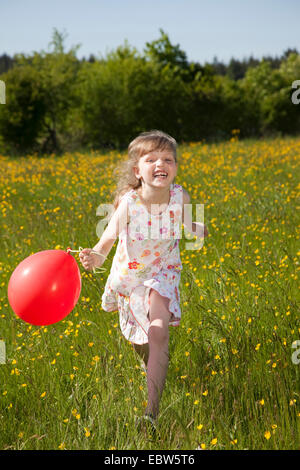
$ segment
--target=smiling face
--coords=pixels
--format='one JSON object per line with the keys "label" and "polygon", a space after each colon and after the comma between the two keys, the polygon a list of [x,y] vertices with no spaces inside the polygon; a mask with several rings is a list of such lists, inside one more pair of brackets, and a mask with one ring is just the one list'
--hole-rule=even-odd
{"label": "smiling face", "polygon": [[143,156],[139,159],[138,166],[134,168],[135,174],[137,178],[141,179],[142,183],[155,187],[165,187],[170,185],[173,181],[177,173],[177,168],[178,166],[175,160],[173,153],[168,150],[163,151],[153,151]]}

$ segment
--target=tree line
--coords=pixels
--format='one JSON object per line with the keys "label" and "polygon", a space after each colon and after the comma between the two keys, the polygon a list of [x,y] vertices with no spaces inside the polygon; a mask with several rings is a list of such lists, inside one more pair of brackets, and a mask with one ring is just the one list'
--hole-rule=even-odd
{"label": "tree line", "polygon": [[28,152],[49,153],[89,149],[112,148],[125,149],[131,139],[141,131],[158,128],[173,135],[178,142],[228,139],[237,128],[241,137],[257,137],[269,135],[298,134],[300,129],[300,106],[294,105],[291,99],[293,82],[300,79],[300,53],[295,49],[287,49],[281,57],[264,57],[260,60],[251,57],[242,61],[233,59],[226,65],[215,57],[212,63],[201,63],[188,61],[186,53],[177,45],[172,44],[167,34],[161,28],[159,39],[147,43],[142,54],[126,42],[100,59],[93,56],[79,60],[76,56],[79,45],[65,51],[65,35],[55,29],[48,51],[34,52],[29,55],[17,54],[12,58],[5,54],[0,57],[0,78],[6,84],[6,105],[0,105],[0,151],[9,153],[20,154]]}

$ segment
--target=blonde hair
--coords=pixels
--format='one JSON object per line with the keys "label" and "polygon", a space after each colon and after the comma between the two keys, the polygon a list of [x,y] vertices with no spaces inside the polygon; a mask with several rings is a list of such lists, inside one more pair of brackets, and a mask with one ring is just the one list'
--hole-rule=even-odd
{"label": "blonde hair", "polygon": [[169,135],[159,130],[153,130],[141,133],[128,145],[128,159],[122,162],[119,165],[116,172],[119,173],[116,190],[114,192],[114,207],[115,211],[118,206],[120,198],[127,192],[132,189],[137,189],[142,185],[141,180],[136,177],[133,168],[138,166],[139,159],[150,152],[155,151],[161,151],[168,150],[172,152],[176,163],[177,161],[177,144],[175,139]]}

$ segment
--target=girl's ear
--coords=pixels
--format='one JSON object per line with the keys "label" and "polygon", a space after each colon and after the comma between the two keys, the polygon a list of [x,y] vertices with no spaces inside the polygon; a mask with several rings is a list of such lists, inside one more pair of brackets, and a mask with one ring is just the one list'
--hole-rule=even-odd
{"label": "girl's ear", "polygon": [[138,174],[138,168],[137,167],[133,167],[134,173],[136,178],[139,179],[140,179],[140,176]]}

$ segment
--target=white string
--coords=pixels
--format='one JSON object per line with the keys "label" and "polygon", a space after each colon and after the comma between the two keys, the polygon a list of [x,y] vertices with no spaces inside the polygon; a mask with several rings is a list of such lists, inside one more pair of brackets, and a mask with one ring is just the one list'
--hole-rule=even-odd
{"label": "white string", "polygon": [[[96,274],[101,273],[107,271],[107,269],[102,267],[96,267],[98,268],[93,267],[93,273]],[[79,247],[79,250],[72,250],[69,248],[67,248],[67,253],[71,253],[69,252],[75,253],[79,253],[84,249],[81,247]],[[91,250],[91,252],[89,252],[103,257],[106,258],[106,256],[94,250]]]}

